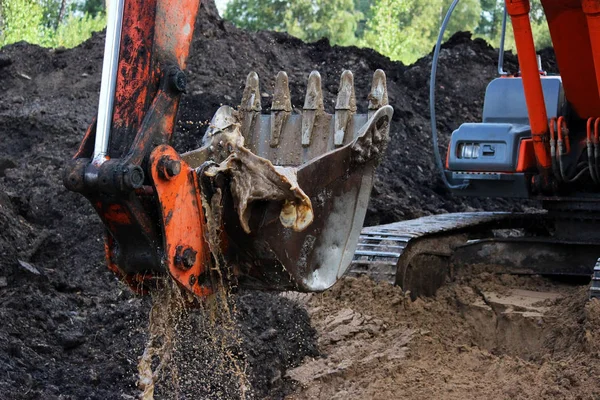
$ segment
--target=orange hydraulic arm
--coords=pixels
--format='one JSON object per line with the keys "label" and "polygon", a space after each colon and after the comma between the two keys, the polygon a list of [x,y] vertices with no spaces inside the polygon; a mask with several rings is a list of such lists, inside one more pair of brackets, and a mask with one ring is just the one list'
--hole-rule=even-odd
{"label": "orange hydraulic arm", "polygon": [[560,72],[566,97],[571,107],[580,119],[600,116],[600,99],[598,87],[600,83],[597,72],[600,67],[598,60],[600,56],[599,38],[600,33],[597,28],[597,19],[598,1],[566,0],[557,1],[547,0],[541,0],[546,15],[557,62]]}
{"label": "orange hydraulic arm", "polygon": [[[113,43],[119,43],[116,69],[115,85],[105,98],[114,99],[113,109],[102,109],[102,93],[98,120],[108,119],[110,127],[106,139],[106,150],[97,144],[102,141],[95,122],[89,128],[78,151],[66,170],[65,185],[70,189],[84,194],[90,201],[106,226],[106,255],[110,269],[119,274],[132,288],[143,291],[154,274],[164,273],[165,269],[182,285],[198,295],[204,295],[210,291],[208,284],[200,278],[206,271],[210,257],[208,246],[203,237],[204,215],[197,193],[197,181],[193,173],[180,173],[187,170],[168,145],[174,130],[179,101],[186,84],[184,70],[189,51],[200,0],[116,0],[118,26],[123,28],[112,36]],[[105,79],[105,73],[110,70],[104,62],[103,83],[112,79]],[[156,177],[149,176],[148,171],[156,172]],[[106,40],[110,44],[110,31]]]}
{"label": "orange hydraulic arm", "polygon": [[[583,120],[600,117],[600,0],[541,0],[546,15],[566,98],[574,114],[568,119]],[[557,162],[551,155],[549,143],[550,142],[548,121],[537,63],[529,17],[530,7],[530,0],[506,0],[507,11],[511,18],[521,71],[532,134],[536,161],[540,179],[534,179],[535,188],[549,194],[555,192],[556,185],[551,178],[552,164]],[[561,153],[560,157],[570,153],[571,143],[567,137],[566,153]]]}
{"label": "orange hydraulic arm", "polygon": [[506,0],[507,11],[511,18],[515,39],[529,116],[535,156],[540,178],[536,186],[543,192],[551,191],[550,183],[552,167],[552,160],[550,154],[550,149],[548,121],[541,83],[532,32],[529,17],[530,5],[529,0]]}

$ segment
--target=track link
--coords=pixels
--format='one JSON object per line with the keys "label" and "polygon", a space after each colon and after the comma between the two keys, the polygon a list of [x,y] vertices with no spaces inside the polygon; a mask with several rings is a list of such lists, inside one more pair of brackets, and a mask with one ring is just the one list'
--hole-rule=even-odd
{"label": "track link", "polygon": [[600,258],[599,258],[595,265],[591,284],[590,291],[590,298],[595,298],[600,299]]}
{"label": "track link", "polygon": [[354,257],[348,273],[351,277],[366,274],[378,281],[386,281],[392,284],[396,283],[396,275],[398,263],[409,245],[412,246],[421,239],[468,230],[472,230],[498,224],[515,218],[516,214],[500,212],[473,212],[469,213],[456,213],[437,215],[371,227],[366,227],[362,230]]}
{"label": "track link", "polygon": [[[527,228],[542,226],[546,213],[527,213],[475,212],[445,214],[365,228],[361,232],[358,245],[347,274],[351,276],[367,275],[376,280],[398,285],[411,292],[411,296],[431,295],[459,270],[468,272],[469,267],[496,273],[523,274],[536,274],[554,276],[593,276],[590,297],[600,297],[600,258],[596,263],[598,242],[584,240],[565,240],[549,235],[541,235],[538,229],[534,235]],[[504,236],[507,231],[518,230],[518,236]]]}

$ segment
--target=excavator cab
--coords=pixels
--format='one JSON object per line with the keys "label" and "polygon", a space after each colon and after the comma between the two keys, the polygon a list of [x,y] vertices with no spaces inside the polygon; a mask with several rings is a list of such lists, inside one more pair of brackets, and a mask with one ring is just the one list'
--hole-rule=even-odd
{"label": "excavator cab", "polygon": [[374,73],[366,114],[358,113],[352,72],[342,73],[334,114],[326,113],[319,72],[312,72],[309,76],[305,102],[301,112],[293,112],[287,74],[278,73],[269,113],[263,115],[258,75],[252,72],[248,76],[241,104],[238,108],[223,106],[215,113],[200,148],[180,155],[169,145],[174,129],[180,97],[186,90],[185,66],[199,4],[198,0],[171,1],[167,0],[117,0],[109,10],[107,33],[98,118],[89,128],[77,153],[66,169],[64,185],[88,198],[106,226],[106,257],[108,266],[136,291],[145,292],[157,277],[169,275],[182,287],[199,297],[211,295],[221,284],[278,290],[318,291],[327,289],[343,274],[350,263],[361,231],[372,186],[375,168],[385,151],[393,109],[388,104],[385,73],[379,70]]}
{"label": "excavator cab", "polygon": [[[530,179],[536,170],[533,142],[523,87],[522,77],[499,77],[490,82],[486,90],[481,123],[464,123],[452,133],[448,150],[445,172],[448,181],[456,185],[467,180],[471,183],[465,189],[454,189],[455,194],[478,196],[529,198],[531,191]],[[560,76],[541,76],[541,84],[546,105],[546,111],[549,124],[564,113],[566,105],[562,83]]]}

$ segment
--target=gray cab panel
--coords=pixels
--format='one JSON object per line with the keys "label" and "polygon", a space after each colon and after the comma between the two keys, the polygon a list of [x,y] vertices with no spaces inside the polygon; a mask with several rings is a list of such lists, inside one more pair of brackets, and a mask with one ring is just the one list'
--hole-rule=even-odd
{"label": "gray cab panel", "polygon": [[[450,143],[449,170],[454,171],[505,172],[512,172],[516,171],[521,140],[531,137],[527,108],[521,78],[496,78],[488,85],[484,102],[483,123],[465,123],[453,132]],[[548,118],[559,116],[564,102],[564,96],[560,77],[554,76],[541,78]]]}
{"label": "gray cab panel", "polygon": [[[527,107],[521,78],[496,78],[488,85],[484,101],[483,118],[482,123],[464,123],[452,133],[449,149],[447,178],[454,183],[470,182],[469,188],[457,192],[464,195],[515,197],[528,197],[528,180],[525,174],[516,174],[521,141],[531,137]],[[565,102],[561,78],[556,76],[541,78],[548,119],[560,116]]]}
{"label": "gray cab panel", "polygon": [[[483,123],[496,123],[501,122],[508,123],[529,125],[529,120],[522,82],[522,78],[496,78],[488,84],[485,96],[483,114]],[[562,87],[562,82],[559,76],[541,77],[542,86],[548,119],[559,116],[564,103],[564,95]]]}

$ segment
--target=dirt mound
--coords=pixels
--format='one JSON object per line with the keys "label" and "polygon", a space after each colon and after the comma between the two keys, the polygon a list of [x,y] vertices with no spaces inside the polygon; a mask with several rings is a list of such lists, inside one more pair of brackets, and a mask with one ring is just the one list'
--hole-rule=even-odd
{"label": "dirt mound", "polygon": [[[0,277],[0,398],[78,398],[119,399],[135,397],[136,366],[146,339],[150,299],[134,297],[106,268],[103,261],[102,226],[84,197],[66,191],[61,182],[61,168],[76,149],[96,110],[102,60],[103,34],[97,34],[77,48],[66,51],[54,51],[22,43],[0,49]],[[199,144],[204,124],[220,104],[239,102],[247,71],[254,69],[261,75],[263,91],[270,93],[277,70],[288,71],[294,106],[302,105],[307,74],[314,69],[321,70],[328,110],[332,110],[341,71],[348,68],[355,72],[358,96],[365,98],[373,71],[380,67],[387,72],[390,103],[396,107],[387,157],[379,170],[368,217],[370,223],[385,222],[439,212],[477,208],[494,209],[521,209],[521,204],[501,200],[461,199],[450,197],[435,175],[429,142],[427,90],[430,56],[409,67],[365,49],[332,47],[325,41],[307,45],[284,34],[267,32],[249,34],[239,30],[202,7],[189,65],[189,93],[183,100],[175,143],[178,150],[189,150]],[[245,292],[238,298],[242,349],[255,395],[279,398],[291,390],[291,381],[284,377],[286,369],[296,366],[305,355],[316,356],[314,333],[305,312],[292,301],[273,294]],[[444,139],[462,122],[479,119],[482,98],[486,83],[495,76],[496,51],[466,34],[457,34],[443,48],[439,73],[439,126]],[[386,331],[386,320],[367,310],[355,310],[360,314],[331,314],[344,321],[350,318],[358,328],[336,333],[332,338],[364,337]],[[209,398],[210,387],[196,386],[189,395]],[[514,57],[507,55],[507,69],[516,69]],[[387,289],[393,299],[401,295],[396,289]],[[406,333],[406,341],[418,334]],[[365,100],[358,105],[364,112]],[[313,314],[319,329],[318,314]]]}
{"label": "dirt mound", "polygon": [[[380,399],[399,398],[423,399],[436,398],[454,399],[475,398],[597,398],[600,394],[597,336],[600,302],[594,301],[584,306],[587,295],[585,289],[553,283],[537,278],[492,277],[483,275],[467,281],[456,282],[440,290],[435,298],[410,301],[399,288],[366,279],[345,278],[327,293],[294,298],[304,303],[319,334],[319,345],[324,357],[306,360],[300,367],[288,371],[288,375],[303,387],[288,399],[335,399],[358,398]],[[571,337],[570,342],[556,342],[557,337]],[[524,289],[529,286],[536,287],[535,291]]]}

